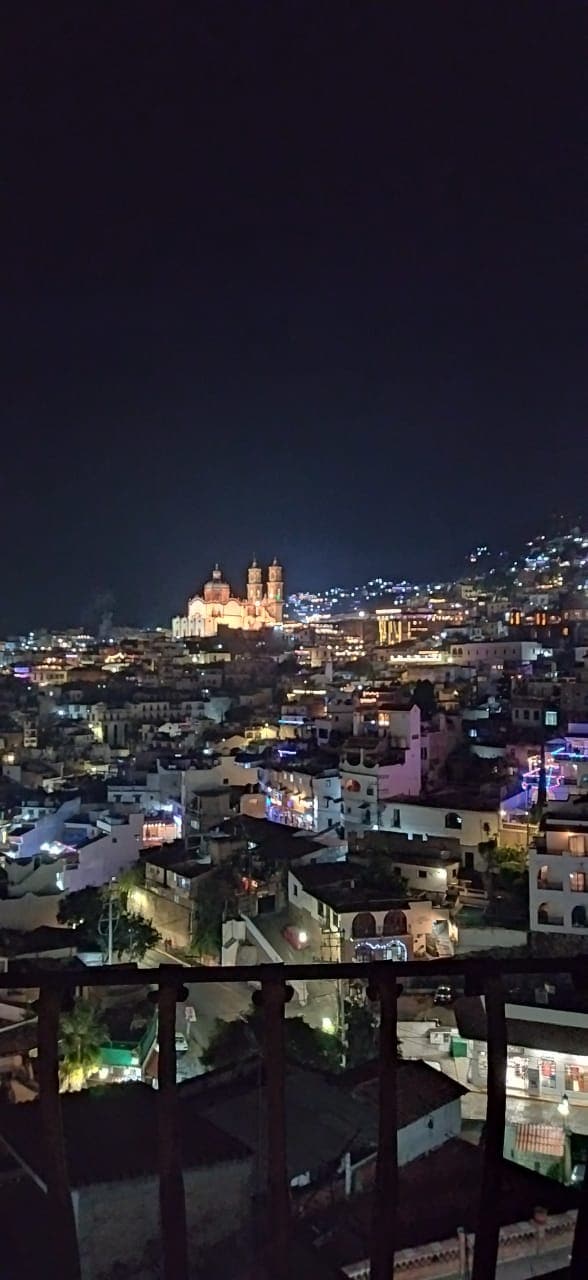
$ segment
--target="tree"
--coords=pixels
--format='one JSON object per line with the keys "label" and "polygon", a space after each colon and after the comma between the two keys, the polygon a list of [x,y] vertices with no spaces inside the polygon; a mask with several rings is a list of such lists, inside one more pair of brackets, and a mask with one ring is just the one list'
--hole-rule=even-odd
{"label": "tree", "polygon": [[355,1002],[347,1000],[345,1004],[346,1034],[346,1062],[348,1067],[353,1067],[374,1059],[378,1053],[378,1029],[375,1014],[367,1002],[359,1005]]}
{"label": "tree", "polygon": [[428,679],[420,679],[416,681],[413,689],[412,698],[413,705],[419,706],[421,717],[425,720],[431,720],[435,715],[437,711],[437,705],[433,683]]}
{"label": "tree", "polygon": [[60,1055],[60,1085],[63,1090],[80,1090],[84,1085],[88,1077],[96,1071],[100,1064],[101,1049],[109,1040],[106,1026],[95,1006],[87,1000],[78,1000],[70,1011],[61,1014],[59,1035]]}
{"label": "tree", "polygon": [[481,843],[478,847],[484,857],[486,866],[483,878],[489,902],[488,919],[494,919],[501,915],[506,921],[525,920],[528,914],[528,884],[527,855],[525,851],[517,847],[498,846],[496,840],[491,839]]}
{"label": "tree", "polygon": [[218,956],[221,950],[222,940],[222,923],[226,913],[232,906],[235,900],[237,885],[237,873],[233,867],[222,867],[213,871],[199,882],[197,890],[193,943],[193,949],[197,954]]}
{"label": "tree", "polygon": [[381,850],[377,849],[369,852],[363,876],[366,888],[381,889],[388,893],[390,897],[396,897],[402,900],[406,898],[408,890],[408,880],[399,871],[396,865],[391,863],[386,853]]}
{"label": "tree", "polygon": [[[80,939],[90,947],[96,947],[104,952],[107,945],[107,920],[109,888],[96,888],[90,887],[71,894],[61,900],[58,912],[58,921],[62,924],[68,924],[79,929]],[[138,914],[126,909],[129,885],[123,885],[119,893],[116,885],[113,915],[113,945],[116,956],[120,961],[126,953],[131,960],[141,960],[147,950],[157,945],[160,935],[151,922]]]}
{"label": "tree", "polygon": [[61,899],[58,910],[57,919],[60,924],[78,928],[85,938],[95,940],[98,935],[98,926],[104,903],[101,889],[90,887],[69,894]]}
{"label": "tree", "polygon": [[[263,1034],[263,1010],[256,1008],[244,1017],[228,1022],[218,1020],[208,1045],[202,1056],[203,1065],[209,1069],[231,1066],[244,1058],[260,1053]],[[342,1045],[337,1036],[311,1026],[300,1016],[285,1019],[285,1042],[286,1056],[289,1061],[298,1065],[326,1071],[337,1071],[340,1067]]]}
{"label": "tree", "polygon": [[142,861],[137,861],[119,872],[117,876],[117,888],[126,908],[128,899],[128,895],[131,890],[136,887],[142,887],[145,882],[145,865]]}
{"label": "tree", "polygon": [[131,961],[138,961],[142,960],[147,950],[155,948],[160,940],[160,934],[151,922],[139,914],[122,910],[118,919],[114,933],[114,943],[117,956],[119,961],[126,953]]}
{"label": "tree", "polygon": [[340,1069],[342,1054],[342,1046],[338,1035],[310,1026],[300,1015],[285,1019],[285,1042],[287,1059],[301,1066],[335,1072]]}

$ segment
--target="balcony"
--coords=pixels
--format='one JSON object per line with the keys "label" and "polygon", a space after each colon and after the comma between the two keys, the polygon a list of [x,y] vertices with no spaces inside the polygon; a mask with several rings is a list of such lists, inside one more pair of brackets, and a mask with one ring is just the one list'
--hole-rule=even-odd
{"label": "balcony", "polygon": [[[444,1271],[440,1261],[421,1274],[430,1277],[471,1276],[471,1280],[494,1280],[498,1260],[506,1261],[510,1228],[501,1227],[500,1206],[509,1195],[507,1166],[503,1156],[505,1126],[507,1039],[504,986],[515,977],[569,973],[580,986],[586,980],[583,958],[500,961],[481,958],[452,960],[383,962],[362,966],[361,977],[369,980],[371,997],[379,1002],[380,1018],[378,1141],[370,1215],[366,1228],[370,1252],[363,1263],[337,1269],[317,1251],[318,1241],[296,1215],[287,1162],[284,1020],[292,981],[356,981],[359,972],[356,964],[264,965],[255,970],[261,988],[254,996],[263,1013],[264,1040],[258,1080],[260,1107],[259,1130],[265,1149],[265,1193],[259,1204],[250,1255],[239,1275],[264,1280],[345,1280],[345,1275],[370,1280],[392,1280],[396,1253],[399,1274],[421,1275],[402,1247],[399,1204],[408,1191],[399,1178],[397,1091],[399,1064],[396,1051],[398,982],[410,977],[463,982],[468,993],[485,995],[487,1038],[487,1104],[485,1138],[479,1156],[481,1173],[475,1229],[466,1224],[461,1262],[457,1241],[451,1269]],[[159,1232],[161,1267],[148,1273],[170,1280],[191,1280],[197,1243],[187,1231],[187,1205],[193,1209],[194,1187],[187,1174],[184,1158],[188,1141],[196,1148],[201,1140],[197,1126],[189,1135],[180,1123],[176,1063],[176,1005],[187,997],[184,979],[194,984],[243,984],[251,979],[251,967],[219,968],[182,968],[172,965],[143,971],[145,983],[154,984],[159,1016],[158,1092],[145,1091],[155,1114],[155,1139],[141,1134],[141,1146],[152,1146],[159,1185],[159,1224],[152,1222],[153,1233]],[[39,1104],[24,1103],[15,1110],[37,1106],[40,1131],[32,1136],[43,1155],[43,1180],[32,1173],[45,1198],[49,1237],[45,1275],[63,1280],[79,1280],[85,1272],[78,1241],[80,1214],[70,1188],[61,1096],[58,1090],[58,1040],[60,1009],[81,981],[79,970],[15,970],[10,973],[11,988],[38,990]],[[574,1280],[585,1277],[588,1267],[588,1180],[574,1202],[579,1209],[559,1215],[563,1222],[551,1228],[525,1220],[519,1236],[539,1241],[551,1231],[572,1255],[568,1275]],[[114,966],[89,970],[87,980],[95,987],[137,987],[137,968]],[[122,1237],[131,1225],[125,1221],[126,1201],[121,1193],[118,1210],[109,1231]],[[464,1199],[459,1172],[445,1186],[441,1177],[436,1198],[441,1205],[455,1184]],[[121,1148],[121,1177],[135,1154]],[[420,1211],[418,1198],[412,1193],[412,1215]],[[10,1195],[10,1183],[4,1183],[2,1193]]]}

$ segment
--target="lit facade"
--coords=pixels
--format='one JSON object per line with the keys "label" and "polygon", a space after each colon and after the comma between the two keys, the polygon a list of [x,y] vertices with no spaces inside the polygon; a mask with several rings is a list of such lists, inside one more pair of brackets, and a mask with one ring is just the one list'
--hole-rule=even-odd
{"label": "lit facade", "polygon": [[541,830],[529,852],[529,911],[531,931],[578,935],[588,935],[588,804],[576,802],[549,805],[541,824]]}
{"label": "lit facade", "polygon": [[261,568],[254,559],[248,570],[246,598],[240,598],[233,595],[229,583],[225,581],[217,564],[214,568],[211,579],[204,586],[202,595],[197,595],[188,600],[187,614],[172,618],[172,632],[175,639],[215,636],[220,626],[247,631],[282,625],[283,605],[283,570],[275,561],[269,566],[267,578],[264,584]]}

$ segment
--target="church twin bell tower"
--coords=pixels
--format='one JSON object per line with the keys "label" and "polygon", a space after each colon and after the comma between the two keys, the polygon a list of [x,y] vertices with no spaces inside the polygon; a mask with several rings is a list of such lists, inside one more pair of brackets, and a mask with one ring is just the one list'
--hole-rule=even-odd
{"label": "church twin bell tower", "polygon": [[268,570],[267,580],[264,585],[262,571],[255,558],[248,569],[246,598],[241,598],[233,595],[231,588],[217,563],[209,581],[204,585],[202,593],[189,598],[186,614],[172,618],[172,635],[178,639],[216,635],[220,626],[247,631],[278,626],[282,624],[283,610],[283,570],[275,559]]}
{"label": "church twin bell tower", "polygon": [[255,612],[259,612],[263,608],[270,614],[276,624],[281,624],[283,612],[283,570],[275,558],[268,571],[268,579],[265,594],[263,588],[262,571],[254,556],[253,560],[248,570],[247,593],[248,606],[252,607]]}

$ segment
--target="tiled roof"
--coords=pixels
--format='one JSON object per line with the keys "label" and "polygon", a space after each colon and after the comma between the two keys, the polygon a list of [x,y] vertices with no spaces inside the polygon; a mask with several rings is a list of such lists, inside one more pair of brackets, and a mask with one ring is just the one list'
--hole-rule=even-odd
{"label": "tiled roof", "polygon": [[516,1126],[515,1149],[520,1152],[552,1156],[555,1160],[563,1157],[565,1140],[563,1128],[546,1124],[535,1124],[527,1123]]}

